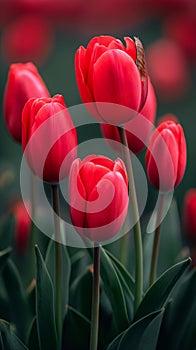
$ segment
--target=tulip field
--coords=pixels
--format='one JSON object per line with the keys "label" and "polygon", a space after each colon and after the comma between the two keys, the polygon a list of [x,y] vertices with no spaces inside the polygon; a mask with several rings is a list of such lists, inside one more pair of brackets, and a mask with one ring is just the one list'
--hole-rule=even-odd
{"label": "tulip field", "polygon": [[196,0],[116,0],[87,2],[82,0],[44,0],[1,0],[0,25],[0,102],[1,106],[0,191],[0,350],[196,350],[196,170],[195,166],[196,58]]}

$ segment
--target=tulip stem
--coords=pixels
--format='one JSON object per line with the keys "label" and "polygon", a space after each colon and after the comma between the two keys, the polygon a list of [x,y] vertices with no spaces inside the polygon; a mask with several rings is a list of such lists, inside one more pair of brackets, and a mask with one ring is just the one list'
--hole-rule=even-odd
{"label": "tulip stem", "polygon": [[35,181],[34,176],[31,172],[30,174],[30,190],[31,208],[31,224],[30,241],[30,245],[29,264],[29,269],[30,281],[35,278],[35,267],[36,263],[35,254],[35,229],[36,227],[34,223],[35,217]]}
{"label": "tulip stem", "polygon": [[127,217],[124,223],[123,228],[124,234],[120,240],[120,248],[119,255],[121,263],[125,266],[127,265],[128,250],[129,238],[128,232],[129,230],[129,226],[128,217]]}
{"label": "tulip stem", "polygon": [[164,195],[162,194],[161,193],[158,205],[157,215],[156,222],[156,228],[154,233],[154,237],[152,253],[151,264],[150,272],[149,287],[153,284],[156,278],[157,265],[158,257],[159,246],[160,238],[160,231],[161,225],[160,221],[162,213],[164,199]]}
{"label": "tulip stem", "polygon": [[59,208],[58,185],[54,184],[53,186],[52,184],[52,195],[53,205],[54,215],[55,237],[55,279],[56,277],[55,286],[55,292],[56,314],[56,322],[58,341],[59,345],[59,349],[61,348],[62,326],[62,317],[63,319],[62,312],[62,247],[60,243],[59,244],[60,234],[60,229]]}
{"label": "tulip stem", "polygon": [[129,183],[129,191],[131,195],[132,211],[133,218],[134,222],[136,222],[133,228],[134,235],[135,253],[135,257],[136,261],[135,266],[136,269],[135,274],[135,290],[134,311],[135,313],[141,301],[143,293],[143,256],[142,239],[140,223],[139,216],[138,205],[134,178],[130,153],[127,141],[126,133],[123,127],[118,127],[120,137],[123,148],[124,159],[127,170],[128,177]]}
{"label": "tulip stem", "polygon": [[90,350],[97,350],[98,342],[98,338],[99,318],[99,309],[100,289],[100,247],[98,247],[100,246],[94,247],[94,252],[93,273],[93,280],[92,299],[91,320],[91,327],[90,346]]}

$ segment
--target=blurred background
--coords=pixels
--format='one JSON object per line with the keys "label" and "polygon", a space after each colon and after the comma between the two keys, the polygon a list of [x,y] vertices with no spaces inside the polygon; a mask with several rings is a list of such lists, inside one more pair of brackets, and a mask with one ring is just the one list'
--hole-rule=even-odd
{"label": "blurred background", "polygon": [[[156,124],[159,122],[159,118],[167,114],[174,114],[182,125],[186,135],[188,151],[188,160],[186,173],[183,181],[175,191],[178,207],[181,213],[184,195],[189,188],[196,187],[196,60],[196,0],[190,0],[0,0],[0,111],[1,115],[0,120],[0,215],[4,214],[9,206],[11,201],[20,196],[19,170],[22,153],[20,145],[13,141],[9,135],[4,122],[3,109],[3,97],[9,68],[11,63],[32,61],[37,67],[51,94],[61,93],[68,107],[81,103],[76,84],[74,66],[74,56],[77,49],[80,45],[86,46],[88,42],[93,36],[111,34],[123,40],[124,36],[138,36],[143,43],[145,49],[148,69],[153,84],[156,92],[158,104]],[[155,192],[149,187],[150,193],[148,211],[154,204]],[[138,156],[143,163],[145,152]]]}

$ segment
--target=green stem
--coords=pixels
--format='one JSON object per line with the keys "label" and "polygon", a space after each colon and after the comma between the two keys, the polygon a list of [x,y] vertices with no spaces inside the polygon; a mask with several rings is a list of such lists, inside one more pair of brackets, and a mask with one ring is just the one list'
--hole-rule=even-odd
{"label": "green stem", "polygon": [[139,215],[137,199],[134,179],[131,159],[127,141],[126,133],[124,128],[119,127],[118,129],[122,145],[124,146],[123,149],[124,159],[127,171],[129,182],[129,191],[131,195],[132,210],[133,218],[136,223],[133,228],[134,235],[135,253],[136,264],[135,279],[135,294],[134,311],[136,311],[141,301],[143,292],[143,257],[142,240],[140,223],[139,219]]}
{"label": "green stem", "polygon": [[98,246],[94,248],[94,253],[93,274],[93,281],[92,300],[91,321],[91,327],[90,346],[90,350],[97,350],[98,343],[99,313],[99,308],[100,288],[100,247]]}
{"label": "green stem", "polygon": [[29,275],[30,279],[29,284],[35,277],[35,267],[36,263],[35,252],[35,235],[36,227],[34,223],[35,217],[35,181],[34,176],[31,172],[30,177],[30,183],[31,209],[31,229],[30,236],[29,251],[29,255],[28,259],[29,263]]}
{"label": "green stem", "polygon": [[58,242],[60,238],[60,229],[59,208],[58,187],[57,185],[52,185],[52,193],[53,205],[54,215],[55,237],[55,276],[56,280],[55,287],[55,291],[56,291],[55,295],[56,301],[55,299],[56,305],[56,316],[57,334],[58,336],[59,348],[61,348],[62,326],[62,321],[63,317],[62,312],[62,247],[60,243]]}
{"label": "green stem", "polygon": [[152,253],[151,264],[150,273],[149,286],[151,286],[154,282],[156,278],[157,265],[158,257],[159,246],[160,238],[160,231],[161,225],[160,221],[163,207],[164,195],[162,194],[161,193],[158,205],[157,217],[156,222],[156,227],[154,235],[153,248]]}
{"label": "green stem", "polygon": [[129,235],[127,233],[129,229],[129,224],[128,217],[127,217],[124,223],[123,228],[124,234],[120,240],[120,244],[119,257],[121,262],[125,267],[127,264],[128,251],[129,239]]}

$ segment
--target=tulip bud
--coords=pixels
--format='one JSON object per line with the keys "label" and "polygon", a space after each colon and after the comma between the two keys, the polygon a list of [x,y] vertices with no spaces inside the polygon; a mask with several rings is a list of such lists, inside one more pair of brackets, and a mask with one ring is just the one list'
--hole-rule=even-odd
{"label": "tulip bud", "polygon": [[146,165],[148,177],[150,182],[154,187],[162,192],[168,192],[173,190],[181,181],[183,177],[185,171],[186,163],[186,142],[183,130],[180,124],[176,124],[175,122],[171,121],[167,121],[162,123],[161,123],[152,135],[146,155]]}
{"label": "tulip bud", "polygon": [[12,206],[11,211],[13,213],[15,220],[15,230],[14,239],[16,248],[18,252],[22,254],[26,254],[28,251],[29,242],[30,238],[31,222],[31,220],[23,202],[22,201],[18,201]]}
{"label": "tulip bud", "polygon": [[[157,105],[156,98],[152,84],[149,79],[148,84],[148,92],[146,101],[140,113],[140,115],[138,114],[130,121],[124,124],[124,126],[126,133],[128,145],[129,149],[135,154],[142,151],[145,147],[149,139],[152,128],[152,124],[154,123],[156,114],[156,109]],[[117,126],[106,124],[101,124],[101,130],[103,135],[107,140],[109,144],[114,150],[115,152],[120,153],[120,137]],[[142,117],[144,117],[150,122],[148,123],[142,124]],[[109,140],[117,141],[114,143]]]}
{"label": "tulip bud", "polygon": [[36,97],[49,97],[49,93],[46,87],[35,66],[31,63],[21,64],[23,63],[15,63],[17,64],[12,64],[9,71],[7,84],[5,89],[4,100],[4,115],[7,128],[10,134],[15,141],[21,142],[22,134],[22,122],[21,124],[22,116],[22,111],[25,104],[29,98]]}
{"label": "tulip bud", "polygon": [[74,161],[71,168],[69,182],[69,192],[70,214],[72,222],[79,234],[83,237],[92,241],[97,242],[105,241],[115,236],[121,228],[126,217],[129,199],[128,194],[128,183],[126,171],[124,164],[120,158],[113,161],[106,157],[102,156],[90,155],[81,161],[79,158]]}
{"label": "tulip bud", "polygon": [[76,158],[77,152],[77,134],[68,110],[64,102],[64,97],[60,95],[56,95],[51,98],[31,98],[25,105],[22,115],[22,145],[26,159],[33,172],[39,177],[45,181],[51,183],[56,183],[67,176],[72,162]]}
{"label": "tulip bud", "polygon": [[187,239],[196,247],[196,189],[191,189],[186,192],[184,199],[183,211],[183,215],[184,231]]}
{"label": "tulip bud", "polygon": [[[78,86],[82,101],[85,103],[91,102],[91,105],[88,107],[91,114],[100,121],[118,125],[126,122],[133,118],[135,114],[129,110],[141,111],[146,99],[147,93],[147,76],[144,55],[144,51],[141,42],[136,37],[134,41],[128,37],[125,38],[126,48],[120,40],[110,36],[101,36],[91,39],[86,49],[82,46],[76,51],[75,61],[76,77]],[[128,107],[123,109],[121,106]]]}

